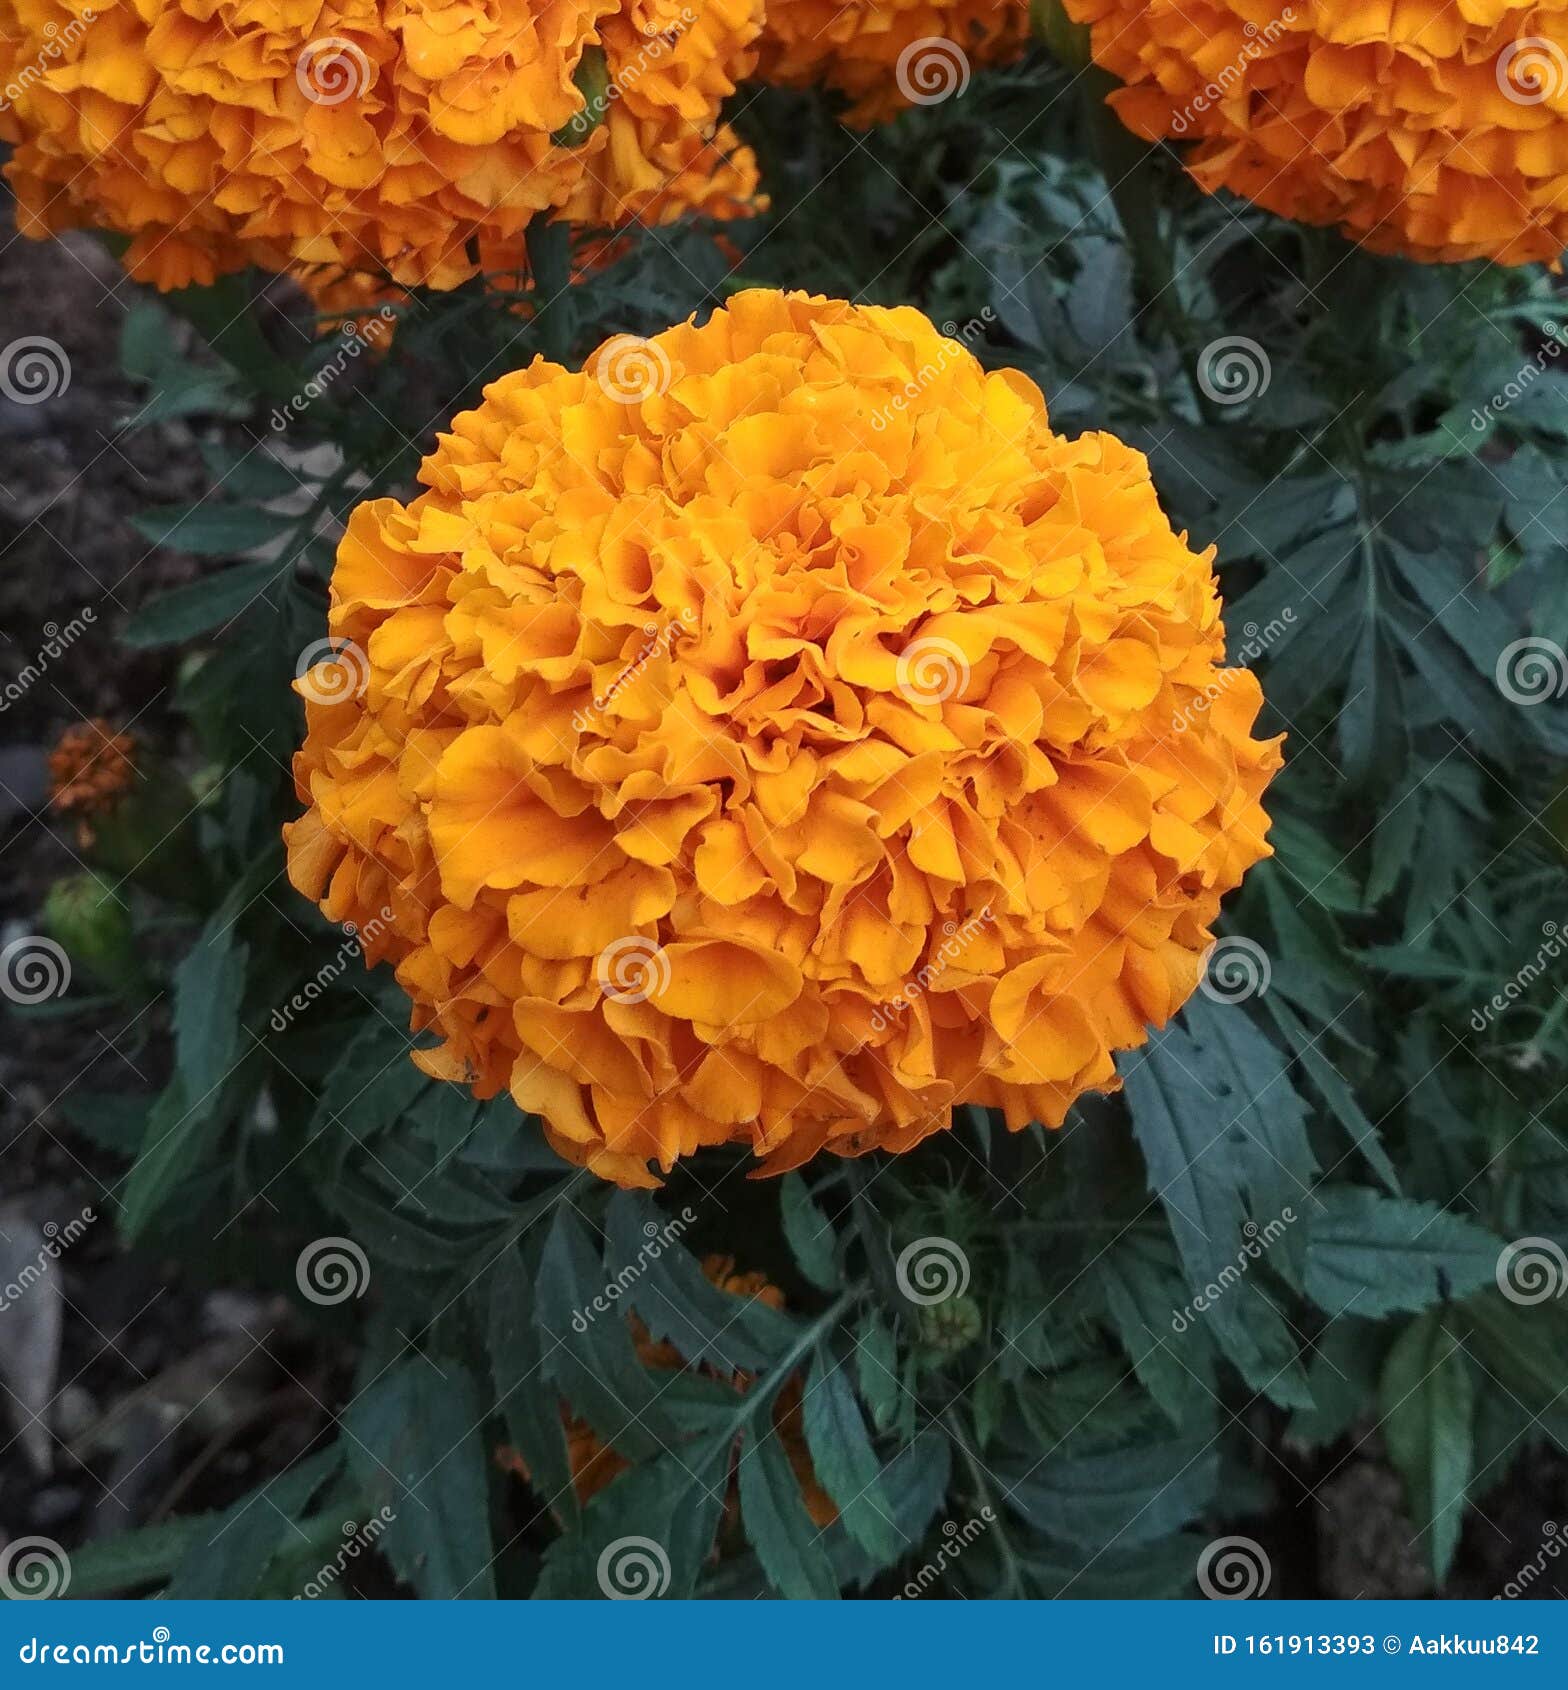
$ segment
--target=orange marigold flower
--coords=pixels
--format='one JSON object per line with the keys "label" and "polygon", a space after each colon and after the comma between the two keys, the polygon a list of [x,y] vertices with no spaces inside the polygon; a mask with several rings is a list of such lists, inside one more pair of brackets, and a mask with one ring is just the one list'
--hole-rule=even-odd
{"label": "orange marigold flower", "polygon": [[135,783],[137,743],[132,734],[117,731],[105,718],[92,718],[63,729],[48,757],[51,786],[49,804],[56,812],[81,819],[85,827],[87,818],[101,816],[116,808]]}
{"label": "orange marigold flower", "polygon": [[332,578],[330,632],[355,650],[357,692],[303,676],[309,734],[294,768],[305,815],[286,830],[292,882],[338,923],[394,909],[366,954],[389,960],[438,1046],[415,1053],[421,1068],[537,1113],[560,1154],[625,1185],[706,1145],[738,1141],[781,1170],[822,1151],[907,1150],[972,1102],[1055,1127],[1082,1092],[1116,1085],[1112,1051],[1141,1043],[1195,988],[1220,899],[1267,850],[1260,796],[1281,754],[1249,734],[1262,697],[1250,671],[1226,668],[1213,562],[1171,531],[1141,455],[1110,435],[1057,436],[1035,385],[1014,371],[989,372],[918,313],[759,290],[649,341],[615,337],[578,373],[541,360],[492,384],[424,462],[412,504],[378,498],[353,511]]}
{"label": "orange marigold flower", "polygon": [[[802,1425],[802,1382],[797,1374],[783,1385],[772,1408],[773,1423],[796,1476],[809,1516],[821,1528],[837,1519],[837,1508],[816,1480]],[[569,1468],[578,1502],[586,1503],[630,1465],[613,1448],[603,1443],[588,1423],[574,1416],[568,1404],[563,1406]],[[732,1257],[710,1254],[701,1264],[705,1277],[722,1291],[783,1309],[784,1294],[760,1272],[737,1273]],[[672,1372],[688,1365],[672,1342],[654,1340],[635,1315],[630,1321],[639,1361],[651,1369]],[[527,1479],[530,1471],[516,1451],[504,1449],[498,1453],[502,1464]],[[751,1376],[738,1371],[730,1380],[737,1392],[744,1392],[751,1384]],[[733,1518],[736,1500],[732,1484],[726,1505],[726,1515]],[[701,1369],[710,1376],[719,1376],[712,1367]]]}
{"label": "orange marigold flower", "polygon": [[1126,84],[1110,100],[1126,124],[1145,139],[1191,140],[1186,166],[1205,190],[1227,188],[1284,217],[1333,226],[1372,249],[1434,262],[1486,258],[1508,264],[1557,259],[1568,242],[1568,0],[1521,5],[1502,0],[1422,0],[1394,6],[1362,0],[1299,0],[1280,9],[1272,0],[1063,0],[1072,19],[1090,25],[1093,57]]}
{"label": "orange marigold flower", "polygon": [[823,83],[851,99],[848,121],[861,128],[891,117],[910,105],[934,104],[962,92],[974,67],[1016,59],[1027,45],[1029,24],[1028,0],[789,0],[768,0],[758,73],[768,81],[797,88]]}
{"label": "orange marigold flower", "polygon": [[723,217],[752,209],[756,162],[717,121],[720,104],[753,66],[762,0],[442,0],[96,0],[0,0],[0,139],[16,143],[9,166],[21,232],[37,237],[75,226],[101,226],[133,237],[125,259],[134,275],[168,289],[253,265],[280,272],[310,267],[366,272],[404,286],[454,287],[484,263],[511,269],[523,263],[522,231],[536,213],[597,227],[669,219],[692,207]]}

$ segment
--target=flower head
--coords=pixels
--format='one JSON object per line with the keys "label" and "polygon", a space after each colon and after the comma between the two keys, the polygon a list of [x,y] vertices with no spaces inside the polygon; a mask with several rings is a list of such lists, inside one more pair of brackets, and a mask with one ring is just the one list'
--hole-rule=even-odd
{"label": "flower head", "polygon": [[1116,1085],[1112,1051],[1140,1043],[1194,989],[1220,898],[1266,850],[1260,795],[1281,755],[1249,735],[1262,698],[1250,671],[1226,668],[1212,555],[1192,551],[1161,512],[1143,456],[1109,435],[1056,435],[1037,388],[1014,371],[990,372],[916,312],[754,290],[701,325],[608,341],[579,373],[542,361],[492,384],[423,463],[415,501],[374,500],[353,512],[332,579],[331,634],[365,654],[367,684],[351,697],[302,681],[309,730],[295,773],[306,814],[286,831],[292,881],[338,923],[390,904],[396,917],[366,954],[390,960],[436,1044],[414,1060],[486,1097],[507,1088],[567,1158],[629,1185],[705,1145],[736,1141],[783,1169],[817,1153],[911,1148],[969,1101],[1054,1127],[1082,1092]]}
{"label": "flower head", "polygon": [[1331,226],[1373,249],[1436,262],[1486,257],[1507,264],[1556,259],[1568,242],[1568,9],[1563,0],[1516,6],[1501,0],[1454,0],[1454,4],[1370,5],[1350,0],[1298,0],[1284,7],[1241,0],[1063,0],[1073,20],[1091,25],[1092,56],[1127,85],[1110,98],[1124,122],[1145,138],[1192,141],[1184,162],[1208,191],[1224,187],[1286,217]]}
{"label": "flower head", "polygon": [[64,728],[49,754],[50,807],[58,813],[78,820],[85,838],[90,838],[91,821],[116,809],[133,788],[137,777],[137,742],[132,734],[117,731],[105,718],[92,718]]}
{"label": "flower head", "polygon": [[716,121],[720,104],[752,66],[762,0],[406,0],[20,0],[0,0],[0,138],[16,144],[6,172],[16,191],[20,231],[35,236],[86,224],[132,236],[126,260],[134,275],[163,287],[179,287],[253,264],[279,272],[314,266],[367,272],[404,286],[454,287],[484,266],[518,268],[524,228],[537,213],[597,227],[668,219],[691,207],[724,217],[748,209],[757,182],[754,161]]}
{"label": "flower head", "polygon": [[825,84],[850,98],[848,121],[862,127],[890,118],[911,105],[934,104],[963,92],[973,68],[1018,57],[1028,41],[1028,0],[800,0],[768,0],[759,72],[768,81],[791,87]]}

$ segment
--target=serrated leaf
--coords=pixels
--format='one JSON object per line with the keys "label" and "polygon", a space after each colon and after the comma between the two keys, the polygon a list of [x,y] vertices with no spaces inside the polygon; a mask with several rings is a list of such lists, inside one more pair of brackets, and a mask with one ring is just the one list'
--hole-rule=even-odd
{"label": "serrated leaf", "polygon": [[168,1599],[231,1599],[251,1596],[257,1591],[273,1558],[299,1536],[294,1524],[308,1509],[312,1498],[342,1465],[342,1451],[335,1445],[258,1487],[218,1518],[208,1533],[192,1541],[163,1596]]}
{"label": "serrated leaf", "polygon": [[599,1436],[633,1461],[652,1459],[674,1440],[673,1428],[657,1402],[658,1388],[637,1358],[623,1309],[607,1297],[610,1278],[583,1225],[569,1203],[557,1206],[546,1239],[537,1278],[534,1316],[544,1351],[544,1363],[574,1413],[587,1420]]}
{"label": "serrated leaf", "polygon": [[770,1429],[760,1436],[754,1433],[748,1438],[739,1463],[739,1490],[745,1531],[772,1585],[786,1600],[835,1599],[839,1593],[831,1562],[821,1540],[821,1532],[809,1516],[801,1494],[800,1482],[776,1434]]}
{"label": "serrated leaf", "polygon": [[1440,1311],[1432,1311],[1409,1323],[1385,1361],[1380,1387],[1384,1435],[1391,1460],[1403,1477],[1414,1523],[1426,1539],[1434,1575],[1439,1585],[1445,1579],[1457,1546],[1473,1459],[1474,1384],[1459,1344]]}
{"label": "serrated leaf", "polygon": [[195,504],[160,507],[136,513],[131,519],[133,526],[154,545],[201,556],[232,556],[257,548],[288,533],[298,523],[296,518],[251,506],[204,502]]}
{"label": "serrated leaf", "polygon": [[1502,1243],[1474,1222],[1429,1202],[1383,1196],[1367,1187],[1319,1186],[1307,1217],[1306,1293],[1333,1318],[1346,1313],[1369,1318],[1400,1312],[1420,1312],[1441,1299],[1464,1297],[1493,1279]]}
{"label": "serrated leaf", "polygon": [[426,1600],[494,1598],[495,1592],[487,1490],[488,1451],[480,1434],[482,1417],[479,1394],[471,1374],[453,1358],[442,1356],[439,1362],[417,1355],[390,1368],[351,1404],[345,1416],[347,1458],[372,1511],[392,1518],[378,1542],[400,1576]]}
{"label": "serrated leaf", "polygon": [[833,1226],[814,1199],[809,1189],[797,1173],[789,1173],[782,1179],[780,1187],[781,1219],[786,1240],[802,1273],[821,1290],[832,1292],[840,1288],[841,1280],[835,1261],[836,1240]]}
{"label": "serrated leaf", "polygon": [[125,644],[140,650],[178,643],[232,621],[263,600],[282,577],[282,569],[272,561],[261,561],[236,565],[151,599],[128,620],[122,635]]}
{"label": "serrated leaf", "polygon": [[880,1485],[881,1463],[873,1449],[860,1410],[843,1365],[835,1360],[824,1346],[818,1346],[803,1395],[804,1432],[818,1482],[837,1506],[846,1530],[872,1559],[885,1566],[899,1554],[890,1505]]}
{"label": "serrated leaf", "polygon": [[509,1439],[529,1469],[530,1483],[556,1515],[568,1523],[575,1518],[579,1507],[570,1469],[558,1393],[550,1376],[544,1370],[542,1352],[531,1315],[534,1292],[520,1253],[515,1247],[505,1251],[492,1268],[487,1328],[489,1353],[498,1411],[504,1416]]}
{"label": "serrated leaf", "polygon": [[1008,1484],[1003,1500],[1042,1534],[1094,1554],[1115,1545],[1124,1550],[1167,1536],[1201,1514],[1212,1505],[1219,1472],[1218,1445],[1206,1431],[1148,1439],[1132,1447],[1088,1455],[1054,1454],[1041,1461],[997,1469]]}

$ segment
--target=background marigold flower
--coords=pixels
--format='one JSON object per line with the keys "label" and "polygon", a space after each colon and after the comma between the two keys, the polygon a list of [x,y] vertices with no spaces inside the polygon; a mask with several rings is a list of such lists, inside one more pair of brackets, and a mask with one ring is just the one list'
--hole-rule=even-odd
{"label": "background marigold flower", "polygon": [[132,734],[117,731],[105,718],[93,718],[64,728],[49,753],[50,807],[61,815],[70,816],[87,826],[89,819],[111,812],[131,790],[136,780],[136,740]]}
{"label": "background marigold flower", "polygon": [[390,905],[396,917],[365,950],[389,960],[438,1046],[415,1054],[424,1070],[537,1112],[558,1152],[608,1178],[635,1185],[705,1144],[738,1141],[782,1169],[817,1153],[911,1148],[969,1101],[1055,1127],[1079,1094],[1116,1085],[1112,1051],[1141,1043],[1195,988],[1220,898],[1267,849],[1260,795],[1281,755],[1249,734],[1262,698],[1250,671],[1226,668],[1212,553],[1197,554],[1170,530],[1141,455],[1109,435],[1057,436],[1036,387],[1015,371],[989,372],[918,313],[759,290],[648,341],[616,336],[577,373],[541,360],[494,383],[422,464],[416,500],[370,500],[353,512],[332,579],[331,633],[363,654],[367,684],[353,697],[301,680],[309,731],[294,772],[306,814],[286,830],[292,882],[338,923]]}
{"label": "background marigold flower", "polygon": [[1534,6],[1472,0],[1388,7],[1349,0],[1298,0],[1284,8],[1252,0],[1062,0],[1072,19],[1090,25],[1093,58],[1126,84],[1110,101],[1127,125],[1146,139],[1191,140],[1184,163],[1205,190],[1228,189],[1278,214],[1310,224],[1333,225],[1372,249],[1432,262],[1487,258],[1508,264],[1557,259],[1568,240],[1568,7],[1560,0]]}
{"label": "background marigold flower", "polygon": [[1025,0],[784,0],[768,0],[758,73],[769,82],[797,88],[823,84],[847,96],[852,103],[847,115],[852,125],[867,126],[891,117],[911,105],[937,103],[961,92],[973,68],[1017,58],[1027,45],[1029,16]]}
{"label": "background marigold flower", "polygon": [[[772,1422],[801,1488],[802,1499],[814,1524],[825,1528],[837,1518],[838,1510],[817,1481],[804,1434],[802,1411],[802,1382],[798,1373],[784,1383],[772,1407]],[[562,1407],[569,1469],[578,1501],[585,1504],[631,1464],[601,1440],[588,1423],[573,1414],[569,1404]],[[759,1300],[778,1310],[785,1306],[784,1294],[760,1272],[737,1272],[732,1257],[714,1254],[703,1258],[702,1273],[720,1290],[750,1300]],[[672,1371],[685,1368],[688,1364],[673,1342],[654,1340],[643,1323],[634,1315],[630,1323],[639,1361],[651,1370]],[[504,1449],[498,1453],[501,1463],[527,1480],[529,1468],[516,1451]],[[745,1392],[752,1382],[750,1374],[738,1372],[728,1378],[737,1392]],[[738,1511],[733,1481],[726,1497],[726,1518],[733,1521]],[[709,1365],[700,1370],[711,1377],[725,1377]]]}
{"label": "background marigold flower", "polygon": [[668,0],[312,0],[93,0],[0,0],[0,137],[17,147],[6,172],[16,192],[18,229],[35,237],[82,225],[132,236],[125,260],[135,276],[169,289],[246,267],[364,271],[405,286],[455,287],[483,264],[515,269],[523,262],[522,231],[537,213],[597,227],[669,219],[690,208],[725,217],[749,210],[757,181],[754,160],[717,121],[720,104],[752,66],[762,0],[717,0],[699,7]]}

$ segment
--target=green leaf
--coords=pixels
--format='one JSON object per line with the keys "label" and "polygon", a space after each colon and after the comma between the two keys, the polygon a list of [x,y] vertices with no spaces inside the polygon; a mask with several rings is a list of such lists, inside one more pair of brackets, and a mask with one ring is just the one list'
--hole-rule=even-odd
{"label": "green leaf", "polygon": [[1428,1202],[1382,1196],[1370,1188],[1343,1185],[1319,1187],[1307,1218],[1306,1294],[1333,1318],[1346,1313],[1369,1318],[1400,1312],[1419,1312],[1444,1298],[1461,1298],[1492,1281],[1502,1243],[1475,1222]]}
{"label": "green leaf", "polygon": [[112,1537],[95,1540],[71,1551],[71,1594],[79,1598],[126,1595],[166,1580],[195,1544],[205,1542],[225,1516],[216,1511],[169,1520]]}
{"label": "green leaf", "polygon": [[875,1308],[865,1313],[856,1338],[857,1377],[860,1395],[871,1411],[873,1423],[878,1431],[886,1431],[894,1424],[900,1409],[901,1388],[898,1375],[898,1358],[895,1338],[891,1329]]}
{"label": "green leaf", "polygon": [[270,560],[237,565],[152,598],[129,619],[121,638],[132,648],[146,649],[182,642],[237,618],[267,596],[286,571]]}
{"label": "green leaf", "polygon": [[708,1364],[729,1375],[739,1370],[763,1371],[796,1334],[796,1321],[754,1296],[740,1296],[713,1285],[679,1237],[697,1218],[688,1206],[672,1217],[661,1212],[645,1195],[623,1191],[613,1194],[607,1210],[606,1298],[620,1303],[621,1313],[635,1312],[655,1338],[668,1340],[689,1365]]}
{"label": "green leaf", "polygon": [[780,1186],[781,1219],[785,1236],[800,1270],[819,1289],[830,1292],[838,1290],[842,1282],[835,1261],[836,1238],[832,1225],[799,1175],[792,1172],[784,1177]]}
{"label": "green leaf", "polygon": [[610,1294],[611,1278],[574,1209],[564,1201],[556,1208],[543,1251],[536,1283],[535,1316],[547,1368],[573,1412],[587,1420],[599,1436],[633,1461],[650,1460],[675,1441],[675,1434],[657,1400],[659,1388],[637,1359],[623,1308]]}
{"label": "green leaf", "polygon": [[487,1486],[488,1449],[481,1435],[481,1402],[472,1376],[456,1360],[416,1355],[391,1367],[350,1405],[345,1417],[348,1461],[365,1494],[369,1510],[391,1520],[379,1542],[401,1578],[427,1600],[495,1598]]}
{"label": "green leaf", "polygon": [[504,1416],[509,1439],[528,1467],[531,1486],[559,1517],[570,1522],[579,1512],[568,1459],[558,1393],[544,1367],[540,1343],[530,1315],[535,1294],[518,1248],[506,1250],[492,1269],[488,1318],[488,1345],[498,1411]]}
{"label": "green leaf", "polygon": [[236,1504],[189,1547],[163,1596],[168,1599],[233,1599],[254,1595],[274,1557],[300,1536],[294,1523],[307,1511],[313,1497],[342,1465],[342,1450],[335,1445],[263,1484]]}
{"label": "green leaf", "polygon": [[1219,1474],[1219,1447],[1206,1429],[1160,1438],[1150,1437],[1135,1446],[1089,1455],[1052,1454],[1041,1460],[998,1469],[998,1475],[1009,1482],[1003,1500],[1041,1533],[1094,1554],[1116,1545],[1123,1550],[1167,1536],[1207,1510],[1212,1505]]}
{"label": "green leaf", "polygon": [[839,1509],[846,1530],[871,1558],[884,1566],[896,1558],[901,1549],[893,1527],[891,1506],[880,1485],[881,1464],[873,1448],[843,1364],[835,1360],[825,1346],[818,1346],[803,1397],[804,1432],[817,1479]]}
{"label": "green leaf", "polygon": [[209,922],[174,974],[174,1026],[177,1067],[188,1095],[197,1106],[217,1091],[231,1072],[240,1044],[240,1009],[246,987],[248,948],[237,940],[232,925]]}
{"label": "green leaf", "polygon": [[1449,1571],[1458,1541],[1473,1458],[1474,1385],[1460,1346],[1440,1311],[1432,1311],[1409,1323],[1386,1360],[1380,1386],[1383,1430],[1390,1458],[1403,1477],[1413,1519],[1426,1541],[1435,1578],[1440,1585]]}
{"label": "green leaf", "polygon": [[231,556],[252,550],[291,531],[298,519],[250,506],[203,502],[197,504],[157,507],[134,514],[131,524],[154,545],[198,555]]}
{"label": "green leaf", "polygon": [[770,1429],[759,1438],[755,1433],[749,1438],[739,1463],[739,1488],[745,1531],[772,1585],[788,1600],[835,1599],[838,1593],[834,1571],[818,1530],[806,1510],[798,1479],[777,1435]]}

